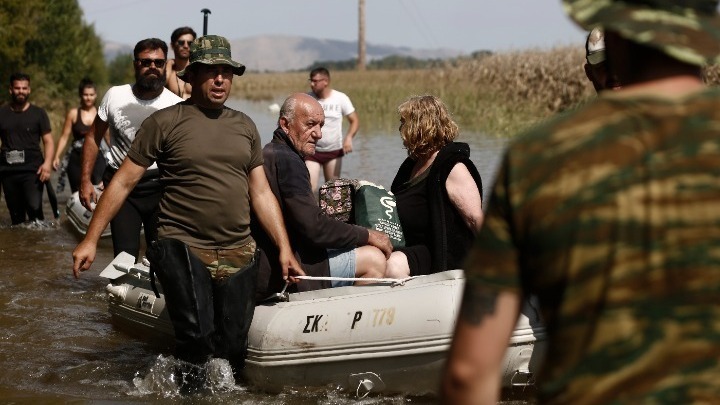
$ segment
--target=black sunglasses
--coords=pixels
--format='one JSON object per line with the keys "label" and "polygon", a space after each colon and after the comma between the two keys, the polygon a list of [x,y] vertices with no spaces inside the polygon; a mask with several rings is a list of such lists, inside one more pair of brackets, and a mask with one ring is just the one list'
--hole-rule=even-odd
{"label": "black sunglasses", "polygon": [[190,46],[193,41],[191,40],[178,40],[176,41],[177,45],[183,46],[181,45],[186,45]]}
{"label": "black sunglasses", "polygon": [[163,59],[156,59],[144,58],[142,59],[135,59],[135,62],[137,62],[143,67],[150,67],[152,63],[153,64],[158,68],[163,68],[167,60]]}

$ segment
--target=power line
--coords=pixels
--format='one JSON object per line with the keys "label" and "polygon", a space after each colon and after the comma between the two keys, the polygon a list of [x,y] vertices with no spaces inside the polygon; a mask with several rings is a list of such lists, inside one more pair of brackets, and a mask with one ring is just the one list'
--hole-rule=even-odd
{"label": "power line", "polygon": [[416,29],[425,40],[428,43],[433,47],[437,47],[437,42],[433,34],[433,30],[423,17],[415,2],[410,1],[411,7],[407,6],[404,0],[400,0],[400,3],[410,17],[414,24]]}

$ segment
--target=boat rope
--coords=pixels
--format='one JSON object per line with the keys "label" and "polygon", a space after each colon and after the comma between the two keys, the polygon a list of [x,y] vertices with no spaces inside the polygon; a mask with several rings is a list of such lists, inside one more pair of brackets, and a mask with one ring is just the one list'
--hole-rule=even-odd
{"label": "boat rope", "polygon": [[422,276],[412,276],[400,279],[390,278],[352,278],[342,277],[308,276],[294,276],[294,278],[301,280],[309,280],[332,281],[349,281],[358,282],[356,281],[371,282],[383,283],[392,284],[393,286],[400,285],[404,285],[408,281]]}

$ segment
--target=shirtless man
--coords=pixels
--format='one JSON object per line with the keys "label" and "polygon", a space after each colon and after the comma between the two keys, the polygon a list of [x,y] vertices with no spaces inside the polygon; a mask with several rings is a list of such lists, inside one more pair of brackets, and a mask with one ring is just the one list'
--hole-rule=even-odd
{"label": "shirtless man", "polygon": [[177,72],[182,71],[188,64],[190,56],[190,45],[196,37],[196,32],[191,28],[186,26],[175,29],[171,35],[171,45],[174,55],[174,59],[169,59],[166,65],[166,87],[181,98],[186,99],[190,97],[192,88],[191,85],[178,76]]}

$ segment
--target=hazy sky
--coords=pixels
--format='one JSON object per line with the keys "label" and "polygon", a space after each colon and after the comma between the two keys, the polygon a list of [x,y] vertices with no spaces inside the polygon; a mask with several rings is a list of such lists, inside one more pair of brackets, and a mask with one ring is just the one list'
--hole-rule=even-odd
{"label": "hazy sky", "polygon": [[[583,44],[585,34],[566,17],[558,0],[366,0],[366,42],[376,45],[404,46],[421,49],[434,48],[450,48],[470,53],[475,50],[514,50],[532,48],[549,48],[556,45]],[[139,40],[149,37],[157,37],[168,41],[172,30],[180,26],[189,25],[201,36],[203,28],[203,7],[211,10],[208,20],[208,33],[222,35],[232,39],[239,39],[258,35],[279,34],[327,39],[356,40],[358,33],[358,0],[122,0],[78,0],[87,22],[95,24],[96,31],[104,40],[133,45]]]}

